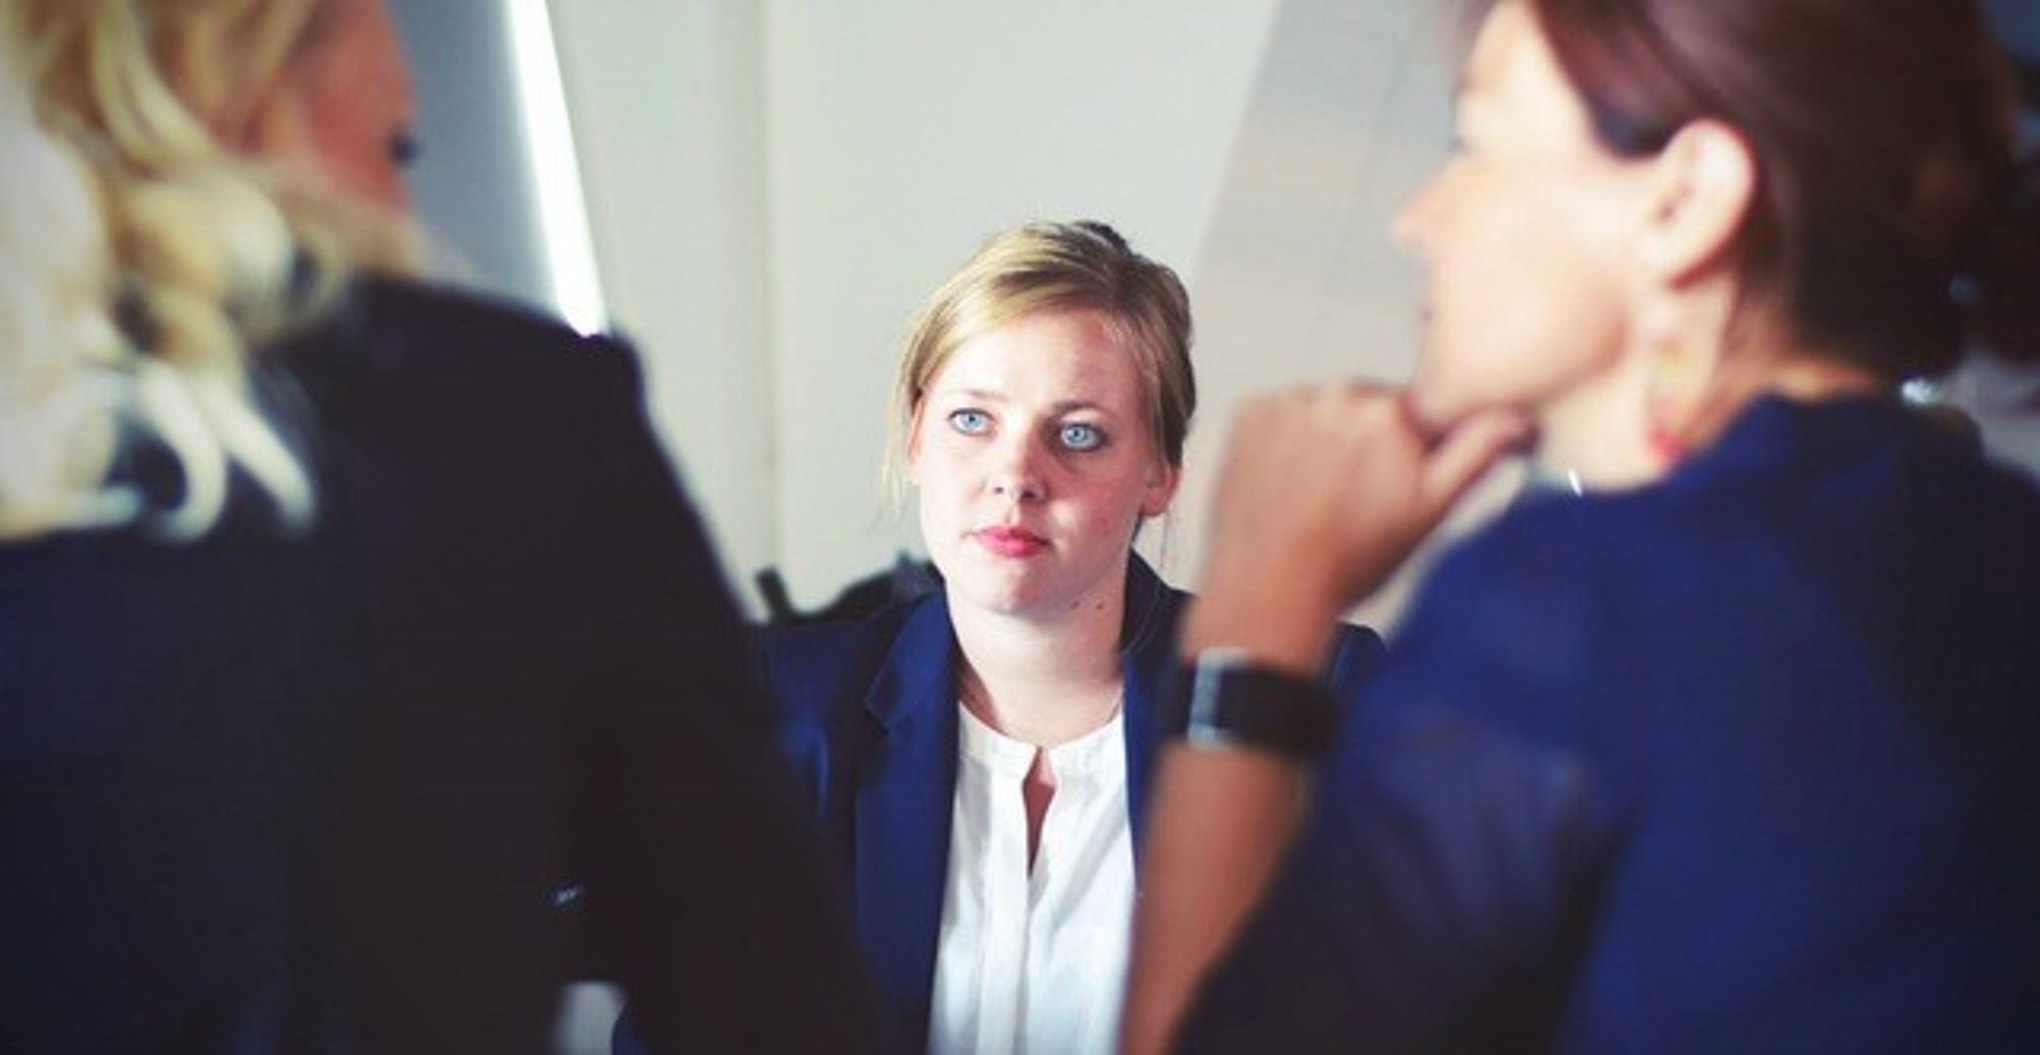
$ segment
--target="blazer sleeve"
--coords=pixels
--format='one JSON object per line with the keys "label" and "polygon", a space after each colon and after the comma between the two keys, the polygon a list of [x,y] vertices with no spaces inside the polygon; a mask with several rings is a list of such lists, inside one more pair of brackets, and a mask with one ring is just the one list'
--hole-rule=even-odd
{"label": "blazer sleeve", "polygon": [[[1549,1031],[1527,1021],[1555,1004],[1537,1001],[1538,979],[1560,980],[1568,918],[1587,859],[1594,775],[1582,756],[1528,724],[1495,720],[1498,710],[1544,715],[1563,708],[1564,689],[1527,658],[1515,632],[1540,614],[1535,586],[1513,582],[1490,549],[1443,561],[1419,606],[1371,678],[1333,671],[1347,712],[1331,755],[1319,771],[1309,815],[1289,860],[1238,944],[1209,980],[1184,1031],[1185,1051],[1314,1050],[1336,1037],[1341,1045],[1396,1051],[1507,1048]],[[1509,1007],[1481,1004],[1495,993],[1521,994]],[[1363,643],[1352,655],[1364,665],[1371,654]]]}
{"label": "blazer sleeve", "polygon": [[[617,341],[581,338],[551,320],[420,285],[374,282],[328,327],[286,350],[318,413],[327,510],[318,529],[361,551],[370,672],[345,800],[344,877],[337,879],[355,1046],[366,1051],[541,1051],[582,933],[628,991],[654,1050],[872,1050],[875,1028],[844,916],[772,742],[772,717],[743,660],[743,628],[701,523],[655,439],[644,411],[636,357]],[[558,912],[554,893],[570,882],[587,890],[576,914]]]}
{"label": "blazer sleeve", "polygon": [[809,669],[818,662],[826,663],[841,650],[835,647],[835,634],[809,626],[765,627],[756,634],[753,655],[753,671],[778,711],[776,738],[782,757],[787,761],[797,792],[810,816],[827,827],[823,814],[831,768],[831,717],[828,687],[817,687]]}
{"label": "blazer sleeve", "polygon": [[877,1050],[877,1027],[858,968],[851,931],[774,738],[773,714],[754,677],[746,633],[698,517],[659,450],[642,410],[635,359],[614,345],[602,353],[606,411],[595,415],[585,522],[600,535],[588,541],[590,610],[600,612],[609,692],[592,746],[589,788],[594,845],[588,849],[597,941],[614,956],[638,1026],[654,1050]]}

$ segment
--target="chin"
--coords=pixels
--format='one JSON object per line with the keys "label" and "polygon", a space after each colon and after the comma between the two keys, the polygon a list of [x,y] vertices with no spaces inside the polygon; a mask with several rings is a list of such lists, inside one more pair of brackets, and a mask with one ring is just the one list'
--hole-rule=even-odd
{"label": "chin", "polygon": [[1041,591],[1031,575],[1012,573],[1020,569],[1007,569],[966,566],[943,571],[950,586],[952,604],[963,603],[978,609],[1003,615],[1021,614],[1039,604]]}
{"label": "chin", "polygon": [[1426,374],[1419,373],[1409,388],[1407,394],[1409,408],[1418,425],[1428,434],[1435,435],[1445,432],[1478,409],[1466,399],[1451,392],[1449,386],[1441,385]]}
{"label": "chin", "polygon": [[1023,616],[1040,609],[1042,600],[1031,591],[965,583],[959,585],[952,597],[952,607],[960,603],[980,611],[1007,617]]}
{"label": "chin", "polygon": [[1436,439],[1477,414],[1487,411],[1515,411],[1541,423],[1542,417],[1535,400],[1527,398],[1508,398],[1504,393],[1471,391],[1464,386],[1456,388],[1448,384],[1439,384],[1420,374],[1408,388],[1408,402],[1413,417],[1428,437]]}

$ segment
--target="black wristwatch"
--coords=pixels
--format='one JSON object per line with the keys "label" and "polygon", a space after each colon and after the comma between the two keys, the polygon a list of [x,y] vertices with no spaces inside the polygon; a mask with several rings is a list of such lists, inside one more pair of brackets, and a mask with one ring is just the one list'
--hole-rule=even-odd
{"label": "black wristwatch", "polygon": [[1244,747],[1271,750],[1299,760],[1314,760],[1329,751],[1337,725],[1338,711],[1328,690],[1320,681],[1254,663],[1240,650],[1219,648],[1202,651],[1194,662],[1178,667],[1170,731],[1194,746]]}

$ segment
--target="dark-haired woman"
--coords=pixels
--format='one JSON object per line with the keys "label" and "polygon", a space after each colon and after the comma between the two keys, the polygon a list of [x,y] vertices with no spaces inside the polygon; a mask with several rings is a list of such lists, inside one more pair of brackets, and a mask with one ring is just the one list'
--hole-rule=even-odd
{"label": "dark-haired woman", "polygon": [[[1948,368],[1971,338],[2030,355],[2006,335],[2033,331],[2033,188],[2012,160],[2011,106],[1998,57],[1972,4],[1947,0],[1503,0],[1487,8],[1462,84],[1458,153],[1405,210],[1396,233],[1428,266],[1429,343],[1409,389],[1333,386],[1270,398],[1242,413],[1221,488],[1205,592],[1185,618],[1182,729],[1159,772],[1127,1025],[1131,1049],[1254,1050],[2040,1050],[2040,659],[2040,496],[1895,400],[1900,380]],[[1335,731],[1315,675],[1335,612],[1377,587],[1496,452],[1529,436],[1538,459],[1582,478],[1585,494],[1527,501],[1439,565],[1365,699]]]}

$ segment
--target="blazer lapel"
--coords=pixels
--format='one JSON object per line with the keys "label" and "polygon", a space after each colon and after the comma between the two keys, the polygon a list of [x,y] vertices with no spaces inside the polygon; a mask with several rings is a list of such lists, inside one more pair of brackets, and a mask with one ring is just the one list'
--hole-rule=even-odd
{"label": "blazer lapel", "polygon": [[1124,687],[1124,724],[1129,822],[1137,862],[1142,849],[1151,772],[1162,731],[1164,694],[1175,655],[1175,626],[1183,597],[1168,588],[1140,557],[1134,555],[1129,564],[1122,652]]}
{"label": "blazer lapel", "polygon": [[910,614],[864,700],[864,705],[883,731],[859,770],[854,839],[859,924],[877,980],[892,1006],[910,1015],[900,1026],[904,1037],[916,1045],[925,1038],[946,877],[957,761],[958,723],[955,704],[955,648],[945,599],[938,593]]}

